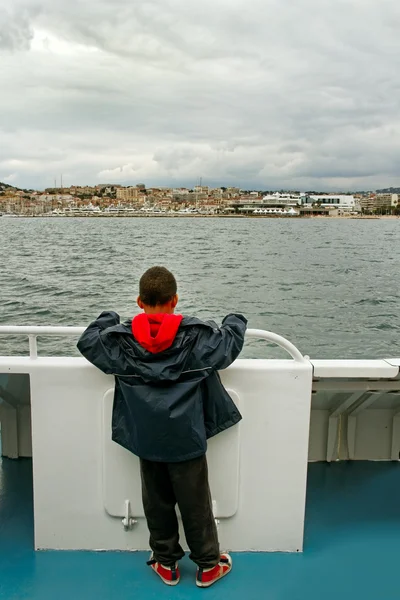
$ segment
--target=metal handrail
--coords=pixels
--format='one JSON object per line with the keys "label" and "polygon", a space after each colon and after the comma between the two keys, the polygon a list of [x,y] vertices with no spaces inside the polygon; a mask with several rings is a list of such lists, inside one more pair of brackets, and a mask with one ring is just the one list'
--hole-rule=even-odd
{"label": "metal handrail", "polygon": [[[70,326],[0,326],[0,335],[15,335],[28,336],[29,342],[30,358],[34,359],[37,358],[37,336],[77,336],[82,334],[86,327]],[[298,348],[285,338],[275,333],[259,329],[248,329],[246,332],[246,338],[251,339],[261,339],[274,344],[280,347],[284,350],[297,362],[307,362],[307,358],[302,355]]]}
{"label": "metal handrail", "polygon": [[303,356],[297,347],[292,343],[284,337],[269,331],[258,329],[248,329],[246,332],[246,337],[252,339],[262,339],[278,346],[284,350],[297,362],[308,362],[307,358]]}
{"label": "metal handrail", "polygon": [[0,335],[4,334],[13,335],[52,335],[58,336],[81,335],[85,329],[85,327],[77,326],[0,326]]}
{"label": "metal handrail", "polygon": [[28,336],[29,344],[29,355],[31,359],[37,359],[37,336],[78,336],[82,334],[86,327],[62,326],[0,326],[0,335],[15,335]]}

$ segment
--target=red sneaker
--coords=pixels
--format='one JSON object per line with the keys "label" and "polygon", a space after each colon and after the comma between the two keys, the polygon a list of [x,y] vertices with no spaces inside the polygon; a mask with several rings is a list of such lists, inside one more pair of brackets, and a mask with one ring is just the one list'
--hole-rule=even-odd
{"label": "red sneaker", "polygon": [[163,565],[154,559],[153,554],[152,554],[149,561],[146,562],[162,580],[166,585],[173,586],[178,584],[180,580],[180,575],[179,568],[177,562],[173,567]]}
{"label": "red sneaker", "polygon": [[206,569],[198,568],[197,572],[196,581],[196,585],[199,587],[208,587],[212,585],[217,581],[226,575],[231,571],[232,567],[232,560],[229,554],[223,553],[218,564],[214,568]]}

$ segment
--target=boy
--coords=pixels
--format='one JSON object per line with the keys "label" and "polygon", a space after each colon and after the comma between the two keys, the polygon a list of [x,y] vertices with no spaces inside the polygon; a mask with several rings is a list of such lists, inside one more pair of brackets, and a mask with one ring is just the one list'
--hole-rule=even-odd
{"label": "boy", "polygon": [[247,320],[241,315],[228,315],[219,329],[215,323],[174,314],[178,300],[176,279],[165,267],[153,267],[144,273],[140,280],[137,302],[143,312],[127,323],[121,325],[115,312],[105,312],[85,330],[78,343],[78,350],[92,363],[104,372],[115,376],[115,391],[112,422],[112,439],[140,458],[143,504],[150,535],[151,557],[148,563],[167,585],[176,585],[180,578],[178,562],[185,555],[179,543],[178,523],[174,506],[179,506],[191,559],[198,565],[196,583],[200,587],[208,587],[230,572],[233,563],[229,555],[220,553],[216,527],[212,509],[206,458],[207,439],[240,422],[241,415],[222,385],[217,370],[226,368],[236,359],[242,349]]}

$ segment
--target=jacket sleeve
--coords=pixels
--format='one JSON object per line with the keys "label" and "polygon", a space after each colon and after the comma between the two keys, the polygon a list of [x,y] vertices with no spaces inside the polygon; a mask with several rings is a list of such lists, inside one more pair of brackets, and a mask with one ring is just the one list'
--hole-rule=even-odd
{"label": "jacket sleeve", "polygon": [[244,338],[247,325],[247,320],[242,314],[229,314],[224,319],[221,327],[209,328],[200,335],[195,349],[196,361],[199,365],[199,368],[211,368],[214,370],[221,370],[226,368],[235,361],[242,349],[244,342]]}
{"label": "jacket sleeve", "polygon": [[120,318],[118,314],[114,312],[102,312],[100,316],[88,326],[81,336],[77,344],[78,349],[83,356],[90,362],[106,374],[114,374],[117,370],[118,350],[110,345],[106,332],[107,328],[119,324]]}

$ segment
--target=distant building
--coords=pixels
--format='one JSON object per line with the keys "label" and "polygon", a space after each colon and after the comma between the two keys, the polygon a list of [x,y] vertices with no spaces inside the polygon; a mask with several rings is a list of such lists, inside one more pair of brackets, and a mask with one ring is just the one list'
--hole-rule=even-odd
{"label": "distant building", "polygon": [[274,194],[268,194],[263,197],[263,204],[270,206],[295,206],[300,204],[300,196],[297,194],[275,192]]}
{"label": "distant building", "polygon": [[359,203],[362,211],[365,212],[373,212],[375,209],[375,194],[367,196],[360,198]]}
{"label": "distant building", "polygon": [[129,187],[125,188],[120,188],[116,190],[116,197],[117,199],[126,201],[139,199],[138,198],[138,197],[141,191],[139,188],[135,187]]}
{"label": "distant building", "polygon": [[279,193],[268,196],[265,196],[264,198],[252,196],[243,196],[238,200],[232,201],[229,205],[229,207],[239,214],[252,214],[256,211],[263,210],[269,211],[280,210],[291,210],[298,206],[298,202],[297,199],[290,198],[289,195],[281,195]]}
{"label": "distant building", "polygon": [[395,208],[399,206],[399,194],[385,193],[379,193],[375,194],[372,194],[366,197],[361,198],[359,202],[360,202],[361,209],[365,212],[373,212],[381,210],[390,210],[391,208]]}
{"label": "distant building", "polygon": [[323,194],[319,195],[313,194],[310,195],[302,194],[300,196],[301,200],[301,204],[305,205],[310,204],[318,204],[323,207],[337,208],[341,212],[359,212],[360,208],[359,201],[355,199],[353,195],[341,194]]}
{"label": "distant building", "polygon": [[399,195],[395,193],[377,193],[375,199],[375,208],[386,208],[397,207],[399,202]]}
{"label": "distant building", "polygon": [[331,207],[325,207],[321,206],[319,207],[315,207],[308,205],[304,205],[299,209],[300,216],[338,216],[338,209]]}

